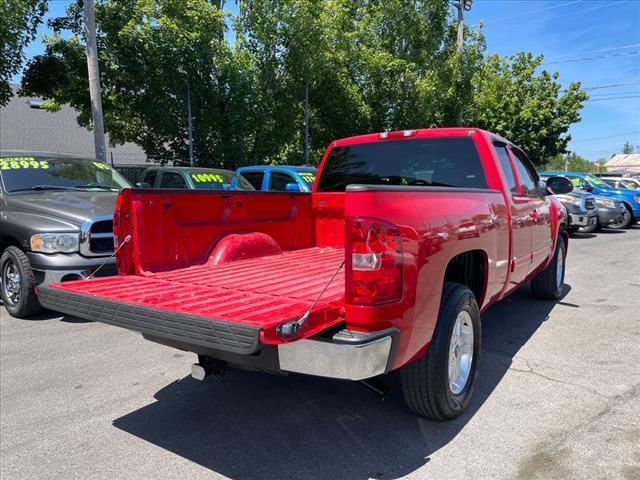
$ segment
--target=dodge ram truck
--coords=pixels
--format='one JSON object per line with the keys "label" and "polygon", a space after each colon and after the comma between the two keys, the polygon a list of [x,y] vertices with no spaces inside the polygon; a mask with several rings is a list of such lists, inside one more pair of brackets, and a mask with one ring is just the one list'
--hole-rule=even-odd
{"label": "dodge ram truck", "polygon": [[41,303],[54,310],[140,332],[145,339],[199,355],[191,374],[197,378],[220,373],[226,365],[276,372],[293,372],[340,379],[365,381],[394,370],[400,370],[404,398],[413,412],[436,419],[452,419],[464,411],[473,393],[481,352],[481,312],[530,280],[534,296],[554,300],[562,295],[568,239],[566,211],[549,193],[564,194],[573,189],[568,179],[552,177],[543,185],[523,151],[505,139],[480,129],[454,128],[381,132],[331,142],[324,155],[311,193],[124,189],[117,199],[114,221],[119,276],[55,284],[38,288]]}
{"label": "dodge ram truck", "polygon": [[107,164],[90,159],[46,153],[0,152],[0,297],[8,313],[17,318],[29,317],[41,310],[34,287],[63,281],[116,274],[116,266],[112,258],[113,250],[112,220],[118,190],[132,186]]}

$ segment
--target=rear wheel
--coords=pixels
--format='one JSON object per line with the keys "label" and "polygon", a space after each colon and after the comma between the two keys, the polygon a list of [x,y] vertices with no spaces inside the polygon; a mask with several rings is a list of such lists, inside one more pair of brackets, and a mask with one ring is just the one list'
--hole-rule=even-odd
{"label": "rear wheel", "polygon": [[401,375],[404,398],[409,408],[417,414],[437,420],[446,420],[455,418],[463,412],[471,399],[477,375],[481,349],[481,329],[479,309],[474,296],[470,289],[461,284],[445,283],[442,296],[441,305],[435,330],[426,354],[412,363],[405,365],[401,370]]}
{"label": "rear wheel", "polygon": [[607,228],[616,229],[625,229],[630,227],[633,222],[633,217],[631,207],[624,203],[625,208],[625,212],[624,212],[620,221],[613,222],[607,225]]}
{"label": "rear wheel", "polygon": [[531,281],[531,285],[533,293],[537,298],[554,300],[560,298],[563,291],[565,271],[566,247],[565,241],[563,237],[559,236],[557,242],[553,258],[546,269],[537,274]]}
{"label": "rear wheel", "polygon": [[35,293],[35,278],[28,259],[23,251],[16,247],[10,246],[5,249],[0,259],[0,278],[1,282],[0,295],[4,305],[9,314],[15,317],[22,318],[32,315],[42,310]]}

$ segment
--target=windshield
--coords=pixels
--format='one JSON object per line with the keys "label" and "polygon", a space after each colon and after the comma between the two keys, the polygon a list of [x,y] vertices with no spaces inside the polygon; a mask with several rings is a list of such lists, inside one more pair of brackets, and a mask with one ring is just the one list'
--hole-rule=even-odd
{"label": "windshield", "polygon": [[256,190],[245,178],[234,172],[222,170],[212,170],[208,171],[194,170],[189,172],[192,181],[195,189],[202,190]]}
{"label": "windshield", "polygon": [[323,168],[317,188],[317,192],[343,192],[349,184],[457,187],[468,188],[488,188],[481,162],[472,139],[465,137],[459,138],[430,138],[366,143],[335,147],[331,150]]}
{"label": "windshield", "polygon": [[599,187],[609,187],[610,189],[610,185],[605,182],[597,177],[590,175],[585,175],[585,179],[589,182]]}
{"label": "windshield", "polygon": [[122,176],[105,163],[90,160],[82,161],[66,159],[43,159],[32,157],[5,157],[0,159],[0,173],[5,190],[9,192],[36,190],[74,189],[100,191],[117,191],[130,185]]}
{"label": "windshield", "polygon": [[315,170],[309,171],[299,171],[297,172],[300,177],[309,188],[310,189],[312,187],[316,177],[316,172]]}

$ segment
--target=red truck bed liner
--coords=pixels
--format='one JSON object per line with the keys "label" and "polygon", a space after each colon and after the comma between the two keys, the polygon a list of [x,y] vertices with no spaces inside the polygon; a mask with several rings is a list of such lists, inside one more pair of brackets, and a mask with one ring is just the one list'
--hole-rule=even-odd
{"label": "red truck bed liner", "polygon": [[[55,284],[49,287],[56,289],[132,305],[148,307],[159,310],[230,322],[240,323],[265,329],[299,317],[305,313],[337,268],[344,257],[344,249],[315,247],[287,252],[281,254],[236,261],[218,265],[206,264],[143,276],[130,275]],[[341,306],[344,293],[344,274],[341,270],[314,309],[316,314],[329,308]]]}

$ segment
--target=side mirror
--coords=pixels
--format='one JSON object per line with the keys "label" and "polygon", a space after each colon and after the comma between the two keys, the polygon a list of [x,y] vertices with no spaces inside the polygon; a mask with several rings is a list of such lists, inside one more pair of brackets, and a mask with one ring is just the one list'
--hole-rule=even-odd
{"label": "side mirror", "polygon": [[593,186],[592,186],[589,184],[585,184],[582,188],[584,191],[591,192],[594,190]]}
{"label": "side mirror", "polygon": [[285,187],[285,191],[300,191],[300,188],[298,184],[294,183],[287,183]]}
{"label": "side mirror", "polygon": [[550,177],[546,180],[546,190],[554,195],[561,194],[565,194],[571,192],[573,189],[573,185],[570,180],[564,177],[556,176]]}
{"label": "side mirror", "polygon": [[138,182],[134,185],[138,188],[152,188],[152,186],[150,183],[146,182]]}

